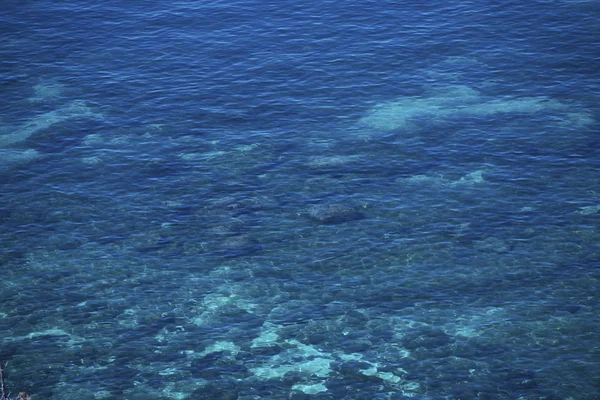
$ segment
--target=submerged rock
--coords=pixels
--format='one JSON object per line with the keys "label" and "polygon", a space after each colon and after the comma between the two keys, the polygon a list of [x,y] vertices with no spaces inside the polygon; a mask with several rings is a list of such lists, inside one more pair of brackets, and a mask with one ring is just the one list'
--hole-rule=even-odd
{"label": "submerged rock", "polygon": [[312,169],[327,169],[346,166],[358,160],[358,156],[347,156],[333,155],[331,156],[317,156],[309,158],[309,159],[306,165]]}
{"label": "submerged rock", "polygon": [[320,204],[309,207],[308,212],[308,216],[313,220],[322,223],[339,223],[362,219],[365,218],[364,214],[357,210],[355,207],[341,204]]}
{"label": "submerged rock", "polygon": [[480,251],[491,253],[504,253],[510,251],[510,246],[506,241],[494,237],[490,237],[485,239],[477,241],[475,244],[475,248]]}
{"label": "submerged rock", "polygon": [[227,238],[220,243],[218,252],[222,254],[227,257],[235,257],[247,255],[251,254],[261,249],[259,242],[255,239],[247,235],[235,235]]}
{"label": "submerged rock", "polygon": [[37,151],[33,149],[24,150],[16,149],[0,149],[0,170],[5,169],[27,163],[37,159],[41,157],[41,154]]}

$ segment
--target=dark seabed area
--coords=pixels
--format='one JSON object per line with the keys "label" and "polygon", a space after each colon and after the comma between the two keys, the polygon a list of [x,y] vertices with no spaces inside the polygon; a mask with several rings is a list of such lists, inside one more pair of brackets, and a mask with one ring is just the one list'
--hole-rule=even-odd
{"label": "dark seabed area", "polygon": [[0,6],[0,333],[0,354],[6,385],[13,395],[24,390],[35,400],[110,399],[145,400],[173,399],[490,400],[595,400],[600,392],[600,1],[420,1],[176,1],[6,0]]}

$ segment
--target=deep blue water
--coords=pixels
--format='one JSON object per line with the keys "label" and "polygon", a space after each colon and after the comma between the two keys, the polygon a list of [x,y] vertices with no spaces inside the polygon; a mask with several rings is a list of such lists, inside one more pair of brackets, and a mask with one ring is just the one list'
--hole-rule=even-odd
{"label": "deep blue water", "polygon": [[4,1],[0,6],[0,224],[0,355],[10,392],[27,391],[36,399],[378,399],[600,399],[600,179],[600,1],[462,1],[456,2],[328,1],[45,1]]}

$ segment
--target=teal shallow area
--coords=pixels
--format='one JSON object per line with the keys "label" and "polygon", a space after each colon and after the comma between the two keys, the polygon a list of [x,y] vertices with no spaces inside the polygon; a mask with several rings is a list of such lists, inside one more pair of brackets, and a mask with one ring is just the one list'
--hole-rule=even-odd
{"label": "teal shallow area", "polygon": [[0,49],[0,227],[0,361],[7,362],[6,383],[13,393],[25,390],[36,399],[292,399],[381,400],[394,399],[453,399],[591,400],[600,398],[599,280],[600,248],[600,139],[599,135],[600,5],[597,1],[412,3],[378,2],[188,2],[36,1],[0,5],[3,39]]}

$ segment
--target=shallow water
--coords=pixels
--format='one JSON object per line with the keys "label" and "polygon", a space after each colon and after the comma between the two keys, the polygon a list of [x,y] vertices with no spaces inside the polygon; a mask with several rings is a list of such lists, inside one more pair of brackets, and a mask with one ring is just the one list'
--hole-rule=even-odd
{"label": "shallow water", "polygon": [[377,2],[181,2],[10,2],[0,7],[2,21],[0,123],[1,233],[0,360],[9,362],[6,382],[13,393],[24,389],[38,399],[482,399],[599,399],[598,360],[598,265],[600,261],[600,208],[598,108],[600,5],[597,1],[413,3]]}

